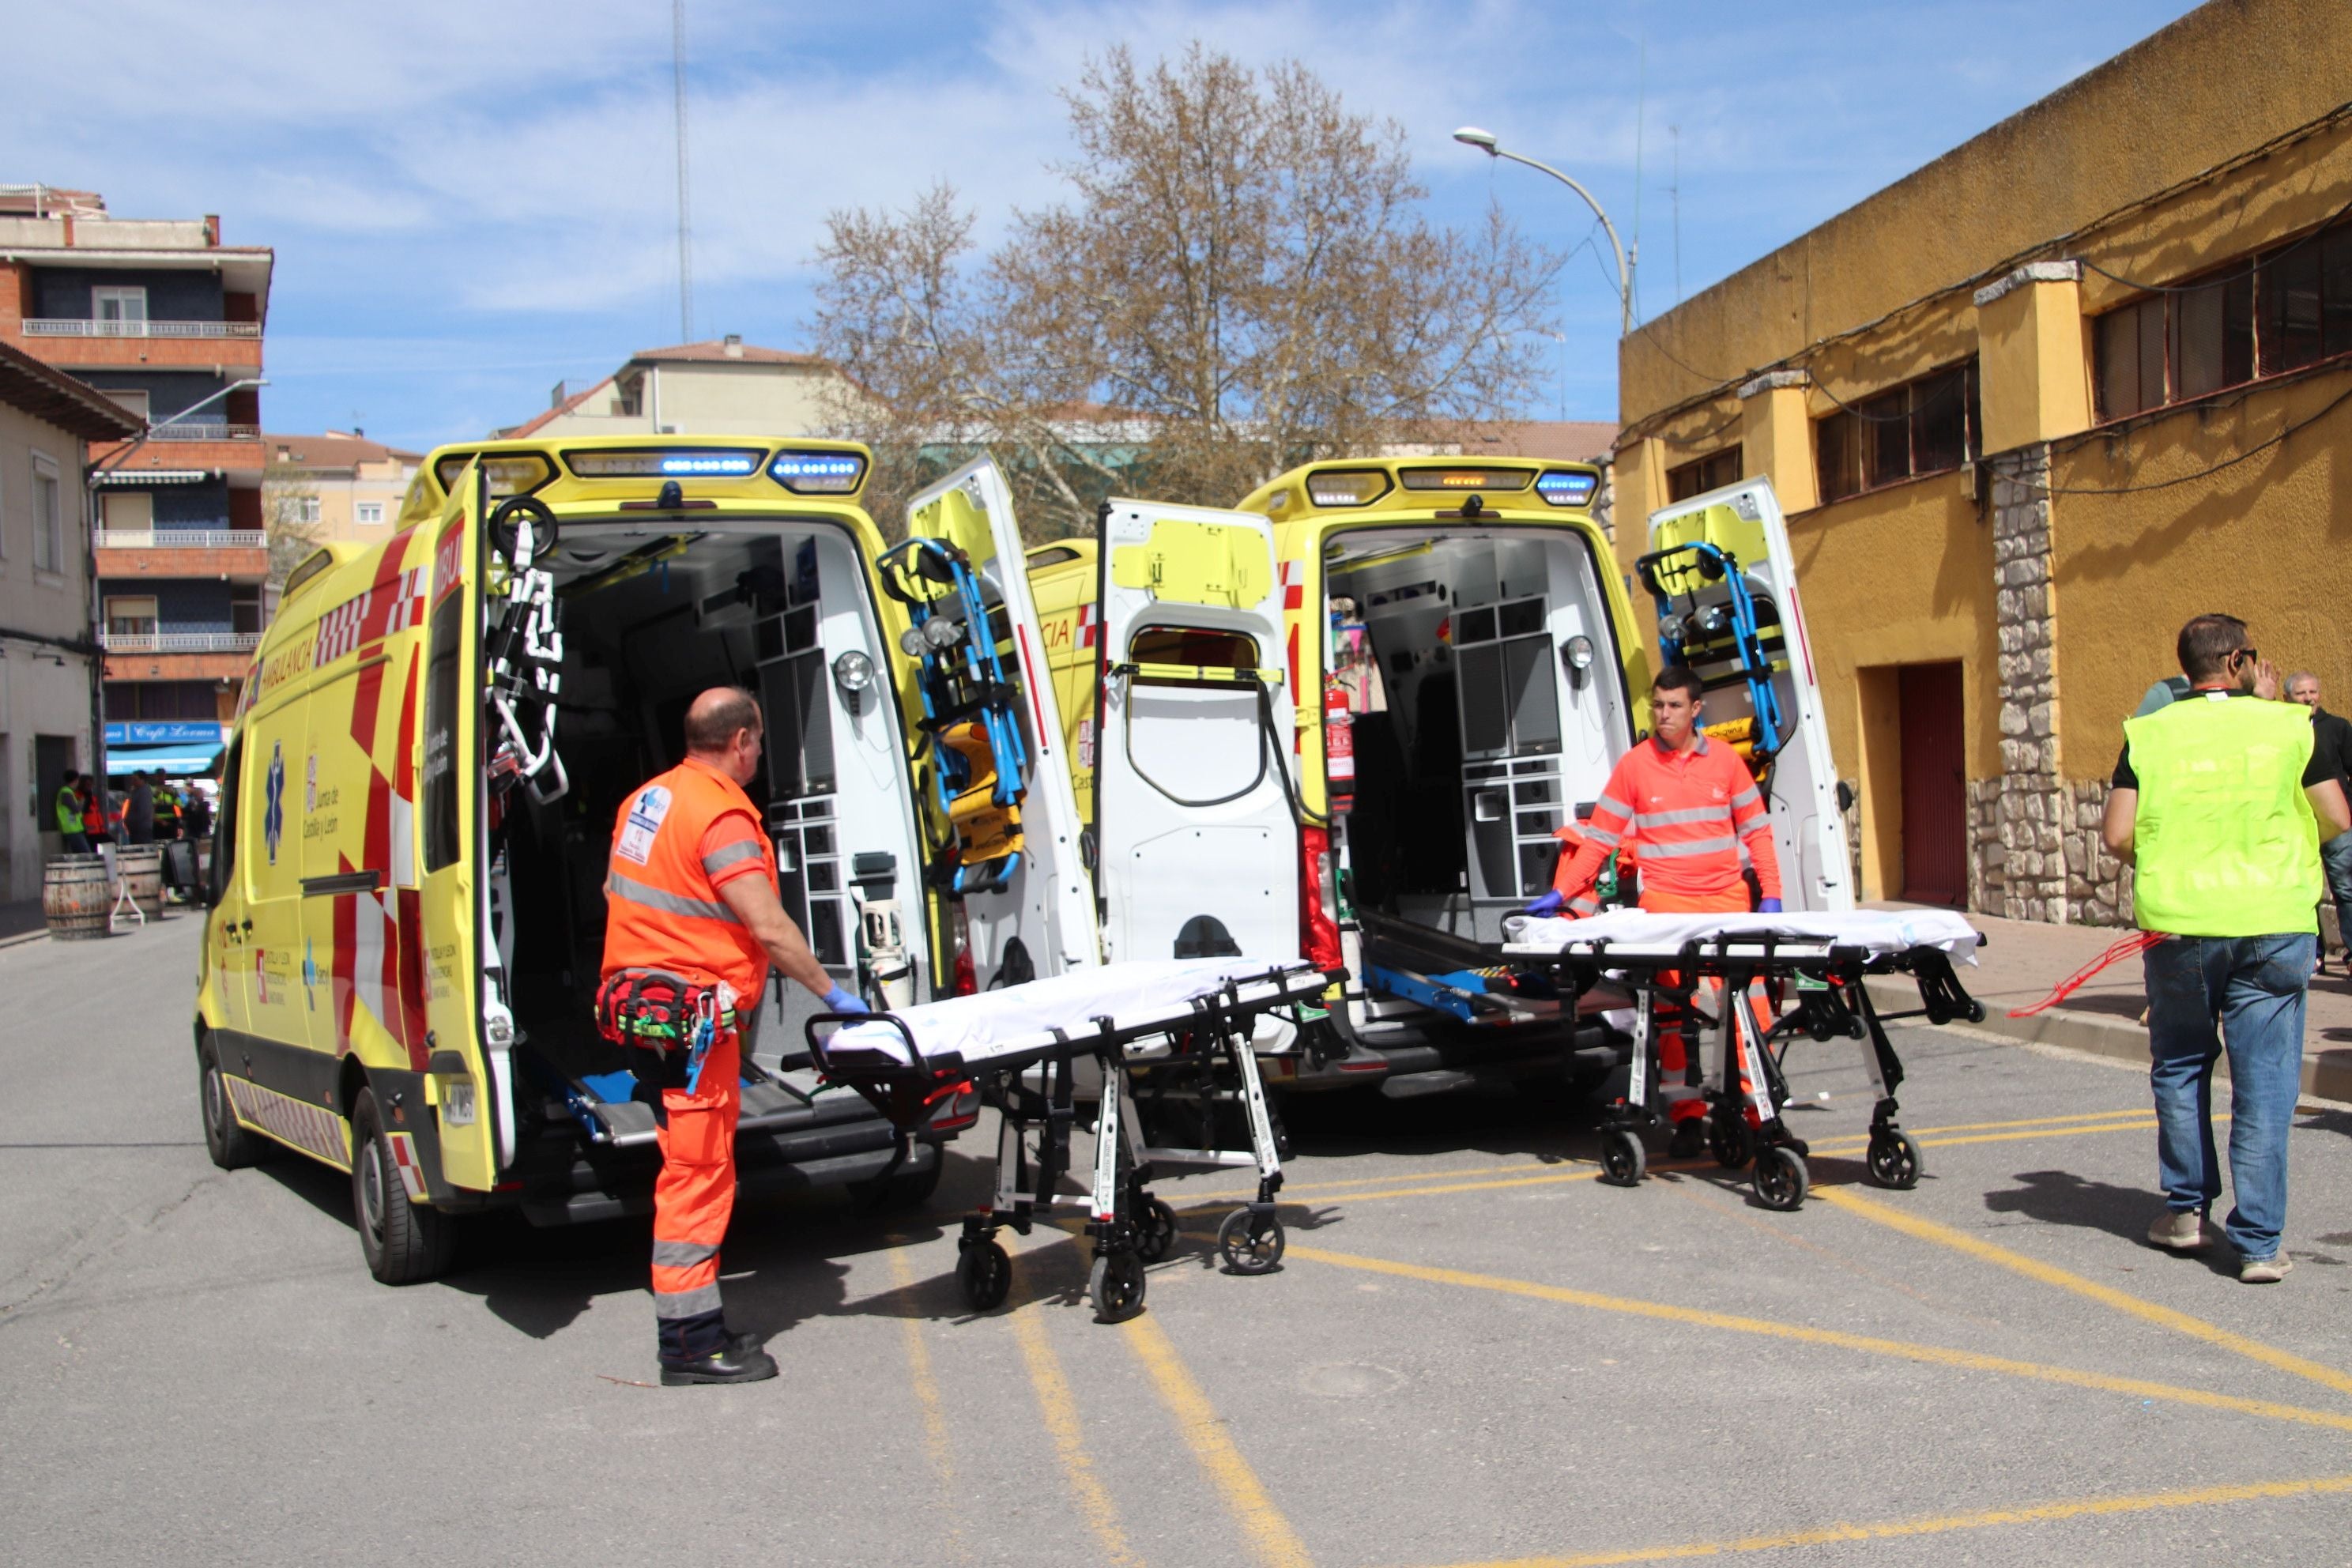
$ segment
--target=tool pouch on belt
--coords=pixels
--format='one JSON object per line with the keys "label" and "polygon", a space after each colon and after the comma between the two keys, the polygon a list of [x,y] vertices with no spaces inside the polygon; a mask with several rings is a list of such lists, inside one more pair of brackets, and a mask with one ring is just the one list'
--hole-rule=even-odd
{"label": "tool pouch on belt", "polygon": [[691,1048],[696,1024],[706,1003],[712,1008],[719,1027],[732,1028],[735,1020],[731,1010],[716,1009],[716,986],[703,984],[665,971],[651,969],[624,969],[606,976],[599,986],[594,1004],[595,1023],[603,1037],[616,1044],[646,1049],[683,1059]]}

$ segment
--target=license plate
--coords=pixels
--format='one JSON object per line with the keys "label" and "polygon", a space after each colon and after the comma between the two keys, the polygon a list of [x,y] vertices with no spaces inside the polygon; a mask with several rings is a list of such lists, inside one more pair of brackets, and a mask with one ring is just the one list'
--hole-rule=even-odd
{"label": "license plate", "polygon": [[443,1105],[443,1120],[447,1125],[457,1126],[472,1125],[476,1120],[476,1088],[468,1082],[449,1084]]}

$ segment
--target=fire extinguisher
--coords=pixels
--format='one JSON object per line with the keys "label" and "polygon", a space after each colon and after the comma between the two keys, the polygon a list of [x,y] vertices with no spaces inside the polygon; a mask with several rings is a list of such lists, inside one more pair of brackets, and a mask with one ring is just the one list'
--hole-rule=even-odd
{"label": "fire extinguisher", "polygon": [[1346,689],[1337,679],[1328,679],[1324,702],[1324,731],[1328,809],[1334,815],[1351,809],[1356,771],[1352,729],[1353,720]]}

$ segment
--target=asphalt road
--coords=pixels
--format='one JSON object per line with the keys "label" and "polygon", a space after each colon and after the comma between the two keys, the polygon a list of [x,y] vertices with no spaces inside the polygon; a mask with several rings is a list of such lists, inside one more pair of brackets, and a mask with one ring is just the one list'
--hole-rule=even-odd
{"label": "asphalt road", "polygon": [[[929,1213],[880,1223],[828,1204],[744,1211],[726,1252],[730,1317],[772,1337],[785,1376],[745,1389],[656,1389],[642,1223],[547,1233],[486,1224],[447,1282],[391,1290],[364,1274],[341,1176],[290,1155],[256,1171],[216,1172],[201,1146],[187,1018],[198,925],[186,917],[101,943],[0,950],[0,1541],[15,1562],[994,1563],[1454,1564],[1507,1560],[1622,1563],[1702,1554],[1838,1563],[2342,1563],[2352,1549],[2352,1113],[2316,1108],[2297,1118],[2288,1280],[2255,1289],[2219,1265],[2148,1250],[2153,1140],[2140,1074],[1953,1030],[1907,1032],[1906,1121],[1927,1140],[1928,1179],[1908,1194],[1868,1187],[1858,1157],[1869,1108],[1849,1047],[1800,1047],[1791,1061],[1817,1190],[1799,1214],[1764,1212],[1713,1165],[1660,1172],[1633,1192],[1595,1183],[1592,1136],[1573,1108],[1542,1095],[1300,1109],[1287,1261],[1264,1279],[1220,1274],[1197,1237],[1151,1274],[1149,1311],[1118,1328],[1091,1321],[1081,1243],[1045,1230],[1021,1244],[1013,1306],[974,1318],[953,1284],[955,1215],[983,1191],[989,1139],[966,1137]],[[1209,1233],[1241,1183],[1208,1176],[1160,1188]]]}

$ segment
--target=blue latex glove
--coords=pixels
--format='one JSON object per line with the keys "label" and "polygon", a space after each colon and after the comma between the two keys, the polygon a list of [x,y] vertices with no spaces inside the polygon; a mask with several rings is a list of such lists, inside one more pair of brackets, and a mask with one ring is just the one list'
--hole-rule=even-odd
{"label": "blue latex glove", "polygon": [[1563,907],[1566,901],[1564,897],[1557,889],[1547,892],[1524,908],[1521,913],[1534,917],[1546,917],[1557,914]]}
{"label": "blue latex glove", "polygon": [[1779,898],[1761,898],[1759,903],[1759,912],[1769,914],[1782,913],[1782,902]]}
{"label": "blue latex glove", "polygon": [[836,984],[831,989],[824,999],[825,1007],[830,1012],[846,1014],[866,1014],[871,1012],[866,1004],[854,994]]}

